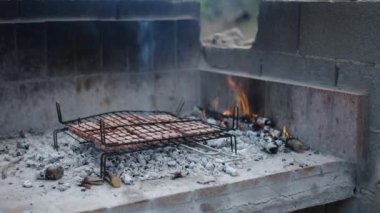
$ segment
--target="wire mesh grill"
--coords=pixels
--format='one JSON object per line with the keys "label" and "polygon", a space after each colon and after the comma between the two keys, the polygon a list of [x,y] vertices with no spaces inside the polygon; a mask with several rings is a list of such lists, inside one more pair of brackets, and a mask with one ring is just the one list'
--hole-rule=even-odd
{"label": "wire mesh grill", "polygon": [[59,105],[57,103],[57,109],[60,122],[66,125],[69,132],[87,141],[93,142],[97,148],[107,152],[120,152],[140,150],[150,148],[157,146],[163,146],[172,144],[196,142],[232,136],[220,127],[208,124],[200,120],[188,119],[178,117],[170,113],[161,111],[121,111],[109,112],[86,117],[68,121],[62,121]]}
{"label": "wire mesh grill", "polygon": [[[212,139],[223,138],[229,139],[231,144],[231,151],[237,151],[236,142],[236,137],[228,133],[226,129],[197,120],[180,118],[170,113],[161,111],[117,111],[104,113],[77,119],[65,121],[62,120],[62,116],[59,103],[56,104],[59,123],[66,125],[60,129],[56,129],[53,134],[54,138],[54,146],[58,150],[58,141],[57,134],[60,132],[69,132],[85,140],[85,142],[93,142],[97,148],[102,151],[100,162],[100,176],[104,178],[106,173],[106,166],[107,156],[127,152],[131,152],[143,150],[177,144],[192,143],[210,140]],[[238,125],[234,117],[233,126]],[[238,115],[238,110],[235,114]]]}

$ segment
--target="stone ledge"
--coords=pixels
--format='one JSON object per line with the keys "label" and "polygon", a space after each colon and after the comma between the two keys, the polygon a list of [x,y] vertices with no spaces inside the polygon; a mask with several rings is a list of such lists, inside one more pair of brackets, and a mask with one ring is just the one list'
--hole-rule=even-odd
{"label": "stone ledge", "polygon": [[[48,211],[63,212],[69,211],[126,212],[148,212],[153,210],[159,212],[175,212],[180,210],[184,212],[201,212],[205,210],[228,212],[239,210],[246,211],[257,211],[281,209],[286,212],[345,199],[353,196],[354,184],[354,177],[346,170],[353,171],[353,166],[335,157],[317,154],[310,157],[309,153],[300,154],[290,153],[286,158],[295,160],[300,164],[310,163],[308,167],[302,168],[297,164],[285,167],[282,161],[283,154],[279,154],[258,162],[248,160],[244,162],[245,166],[250,166],[251,170],[239,169],[239,177],[233,177],[223,175],[216,178],[214,183],[202,185],[195,182],[203,177],[191,175],[184,178],[173,180],[166,178],[158,180],[139,182],[131,186],[123,186],[118,189],[113,189],[108,185],[99,186],[85,192],[80,192],[79,188],[75,187],[63,192],[53,191],[46,194],[38,192],[38,187],[34,189],[23,189],[16,185],[10,186],[7,182],[1,181],[0,185],[8,194],[0,194],[0,202],[6,204],[0,207],[1,211],[24,210],[33,210],[38,211],[43,209]],[[324,167],[329,168],[327,173],[316,174]],[[299,179],[300,175],[304,178]]]}
{"label": "stone ledge", "polygon": [[126,1],[112,0],[94,0],[90,1],[84,0],[57,0],[53,1],[49,0],[8,0],[6,1],[0,1],[0,23],[22,23],[56,21],[65,21],[108,20],[144,20],[149,19],[154,20],[161,19],[166,19],[170,20],[174,19],[199,18],[200,14],[200,6],[199,2],[193,1],[154,1],[150,0],[142,1],[130,0]]}

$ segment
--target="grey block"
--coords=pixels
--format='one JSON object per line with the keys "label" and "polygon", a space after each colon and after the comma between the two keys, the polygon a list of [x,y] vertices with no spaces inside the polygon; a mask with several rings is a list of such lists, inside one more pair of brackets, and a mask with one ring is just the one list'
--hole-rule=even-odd
{"label": "grey block", "polygon": [[128,1],[120,1],[118,6],[119,14],[119,18],[126,18],[147,17],[151,17],[172,16],[176,16],[177,14],[176,5],[177,4],[170,1],[159,1],[151,0],[141,1],[132,0]]}
{"label": "grey block", "polygon": [[10,19],[17,18],[19,14],[18,13],[18,0],[5,0],[1,1],[0,2],[0,20],[5,19],[5,20]]}
{"label": "grey block", "polygon": [[298,48],[299,20],[299,13],[300,3],[294,2],[260,2],[260,12],[258,20],[258,30],[255,41],[253,45],[253,49],[257,49],[273,51],[296,52]]}
{"label": "grey block", "polygon": [[8,81],[17,80],[19,79],[18,65],[17,60],[16,39],[16,26],[13,24],[1,24],[0,27],[0,79],[4,81]]}
{"label": "grey block", "polygon": [[40,78],[46,76],[46,39],[46,23],[33,23],[31,24],[17,24],[17,38],[18,56],[19,70],[20,74],[20,78],[26,79],[35,78]]}
{"label": "grey block", "polygon": [[116,0],[109,0],[105,1],[99,0],[77,0],[73,1],[63,0],[20,0],[20,17],[25,18],[116,18]]}
{"label": "grey block", "polygon": [[200,27],[199,20],[193,19],[195,20],[181,20],[177,21],[177,63],[179,68],[194,68],[198,67],[200,56]]}
{"label": "grey block", "polygon": [[127,70],[127,50],[125,45],[126,39],[125,33],[131,33],[129,32],[125,32],[124,27],[123,27],[125,23],[121,22],[101,22],[102,33],[103,53],[102,55],[103,59],[103,70],[107,72],[121,72]]}
{"label": "grey block", "polygon": [[255,75],[260,75],[261,73],[261,53],[250,49],[230,49],[222,48],[206,47],[202,47],[203,51],[205,55],[205,59],[208,64],[213,67],[221,69],[231,70],[244,72]]}
{"label": "grey block", "polygon": [[178,12],[177,13],[182,16],[187,16],[195,18],[200,18],[200,12],[201,10],[199,1],[184,1],[180,3],[179,3],[176,9],[177,9]]}
{"label": "grey block", "polygon": [[377,115],[380,111],[380,77],[379,75],[380,69],[376,68],[372,66],[359,65],[349,64],[340,64],[339,75],[337,87],[341,89],[347,89],[357,91],[362,91],[368,94],[369,108],[368,107],[369,119],[369,125],[376,129],[380,129],[380,116]]}
{"label": "grey block", "polygon": [[75,55],[76,57],[76,67],[78,74],[83,74],[96,73],[101,71],[101,42],[100,31],[98,22],[76,22],[75,25],[75,37],[76,51]]}
{"label": "grey block", "polygon": [[279,78],[297,81],[304,83],[311,83],[316,85],[320,85],[335,86],[335,63],[332,61],[317,59],[306,58],[298,56],[280,54],[270,53],[264,53],[263,56],[262,66],[263,76]]}
{"label": "grey block", "polygon": [[[337,84],[337,88],[342,89],[355,90],[370,91],[373,86],[372,80],[373,81],[380,78],[376,75],[380,72],[380,70],[375,68],[375,67],[368,65],[356,65],[348,63],[340,63],[338,64],[339,70],[339,74]],[[379,82],[378,79],[377,82]]]}
{"label": "grey block", "polygon": [[175,53],[176,53],[175,49],[176,45],[175,22],[173,21],[155,21],[152,22],[153,52],[153,67],[155,71],[160,70],[166,71],[175,69],[175,60],[176,58]]}
{"label": "grey block", "polygon": [[380,15],[379,11],[380,7],[380,2],[347,2],[345,3],[336,3],[332,4],[326,3],[308,3],[302,4],[300,47],[300,53],[307,55],[313,55],[337,58],[349,59],[363,61],[380,61],[380,52],[378,51],[380,47],[380,30],[379,25]]}
{"label": "grey block", "polygon": [[75,70],[74,60],[75,52],[75,41],[74,28],[75,24],[71,22],[52,22],[47,24],[47,48],[48,68],[47,66],[49,76],[62,76],[75,75],[76,71]]}

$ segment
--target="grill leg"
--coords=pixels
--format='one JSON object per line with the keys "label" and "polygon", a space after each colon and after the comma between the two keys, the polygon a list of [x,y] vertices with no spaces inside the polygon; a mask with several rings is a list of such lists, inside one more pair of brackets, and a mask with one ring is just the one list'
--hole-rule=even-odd
{"label": "grill leg", "polygon": [[233,136],[230,136],[230,142],[231,148],[231,152],[233,152],[233,147],[234,149],[233,142]]}
{"label": "grill leg", "polygon": [[235,154],[237,154],[237,143],[236,136],[233,136],[235,144]]}
{"label": "grill leg", "polygon": [[106,168],[106,162],[108,155],[106,153],[102,153],[101,155],[100,170],[100,177],[104,179],[105,178]]}
{"label": "grill leg", "polygon": [[53,132],[54,147],[58,152],[58,133],[63,132],[69,130],[66,128],[62,128],[60,129],[55,129]]}

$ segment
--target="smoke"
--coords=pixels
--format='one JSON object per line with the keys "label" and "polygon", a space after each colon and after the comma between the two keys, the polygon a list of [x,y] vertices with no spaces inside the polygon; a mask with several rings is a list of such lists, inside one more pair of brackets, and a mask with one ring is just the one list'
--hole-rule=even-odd
{"label": "smoke", "polygon": [[138,55],[139,66],[139,70],[142,71],[148,71],[153,69],[153,55],[155,46],[153,37],[152,32],[152,27],[151,22],[147,21],[141,21],[139,22],[138,33],[138,44],[140,48],[139,57]]}

